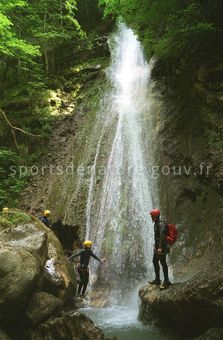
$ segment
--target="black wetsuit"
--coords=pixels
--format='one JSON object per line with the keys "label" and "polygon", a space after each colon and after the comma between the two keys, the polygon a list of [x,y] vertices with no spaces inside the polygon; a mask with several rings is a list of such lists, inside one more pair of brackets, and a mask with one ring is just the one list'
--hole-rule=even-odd
{"label": "black wetsuit", "polygon": [[[84,295],[89,281],[89,271],[88,267],[91,256],[100,262],[102,261],[95,255],[91,249],[84,249],[76,253],[71,255],[68,259],[68,260],[72,260],[75,257],[80,256],[80,262],[78,268],[78,272],[80,277],[80,281],[78,289],[78,294]],[[81,292],[82,289],[82,294]]]}
{"label": "black wetsuit", "polygon": [[[160,269],[159,262],[161,263],[163,271],[164,276],[164,280],[165,282],[169,282],[168,272],[168,268],[166,260],[166,256],[169,251],[169,247],[166,241],[167,227],[166,223],[162,221],[159,220],[155,222],[154,227],[154,232],[155,246],[153,258],[153,262],[156,278],[154,279],[158,282],[160,282]],[[163,249],[162,250],[162,254],[160,255],[157,254],[157,249],[159,248]]]}
{"label": "black wetsuit", "polygon": [[50,227],[50,223],[48,218],[45,216],[41,216],[39,219],[40,221],[44,223],[47,227]]}

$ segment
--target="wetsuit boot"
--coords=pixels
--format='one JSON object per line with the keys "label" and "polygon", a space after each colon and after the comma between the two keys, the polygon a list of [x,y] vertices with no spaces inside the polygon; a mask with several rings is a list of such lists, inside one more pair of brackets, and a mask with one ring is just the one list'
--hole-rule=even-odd
{"label": "wetsuit boot", "polygon": [[153,281],[147,281],[150,283],[148,284],[155,285],[159,286],[161,283],[161,281],[159,280],[154,279]]}
{"label": "wetsuit boot", "polygon": [[169,281],[164,281],[160,286],[160,290],[164,290],[168,288],[169,288],[172,283],[168,280]]}

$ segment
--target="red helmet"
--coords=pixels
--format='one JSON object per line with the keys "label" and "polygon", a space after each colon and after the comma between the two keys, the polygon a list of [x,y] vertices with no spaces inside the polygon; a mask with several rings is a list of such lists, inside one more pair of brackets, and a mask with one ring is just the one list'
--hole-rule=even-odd
{"label": "red helmet", "polygon": [[154,209],[150,211],[150,215],[153,216],[157,217],[160,216],[160,210],[158,209]]}

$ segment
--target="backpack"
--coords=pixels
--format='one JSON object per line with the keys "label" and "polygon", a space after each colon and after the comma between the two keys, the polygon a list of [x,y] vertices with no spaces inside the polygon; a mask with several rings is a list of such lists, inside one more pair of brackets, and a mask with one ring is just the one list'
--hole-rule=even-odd
{"label": "backpack", "polygon": [[166,241],[168,245],[172,245],[176,242],[178,235],[178,231],[175,224],[167,224],[167,228]]}

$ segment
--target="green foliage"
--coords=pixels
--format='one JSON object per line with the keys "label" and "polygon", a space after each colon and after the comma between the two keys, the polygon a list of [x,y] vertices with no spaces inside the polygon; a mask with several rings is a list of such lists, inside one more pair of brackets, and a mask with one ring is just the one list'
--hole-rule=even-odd
{"label": "green foliage", "polygon": [[100,4],[105,7],[105,15],[111,14],[124,20],[132,27],[136,30],[143,42],[148,54],[154,54],[160,58],[180,58],[185,52],[193,54],[198,50],[203,51],[207,48],[208,42],[212,41],[213,35],[221,29],[217,19],[219,15],[219,8],[212,6],[211,18],[207,9],[210,5],[208,1],[202,2],[195,0],[191,1],[165,0],[144,0],[140,1],[136,0],[100,0]]}
{"label": "green foliage", "polygon": [[21,160],[19,156],[14,152],[8,149],[4,148],[0,148],[0,175],[1,179],[0,186],[0,207],[10,205],[14,207],[17,205],[18,201],[19,194],[23,188],[26,183],[27,178],[23,175],[20,175],[19,170],[19,164],[21,164]]}
{"label": "green foliage", "polygon": [[32,27],[32,37],[41,47],[42,52],[53,50],[60,43],[75,37],[84,35],[78,22],[75,18],[76,6],[76,0],[58,1],[41,0],[34,3],[32,6],[28,7],[28,14],[24,28],[24,29],[28,34],[30,26]]}
{"label": "green foliage", "polygon": [[[19,150],[16,149],[11,128],[2,115],[0,115],[0,144],[5,147],[0,147],[0,205],[17,206],[19,194],[25,185],[27,178],[19,175],[19,165],[30,165],[41,157],[43,147],[52,130],[52,124],[56,118],[50,114],[52,110],[49,91],[50,83],[55,83],[55,89],[63,87],[64,83],[58,82],[55,76],[57,72],[61,46],[68,46],[69,40],[79,45],[80,41],[86,37],[79,23],[79,18],[85,19],[85,9],[88,9],[88,21],[92,15],[92,7],[95,13],[99,13],[97,6],[98,0],[86,1],[89,6],[85,7],[85,1],[79,0],[40,0],[36,1],[26,0],[0,0],[0,107],[5,113],[12,125],[32,133],[41,135],[41,138],[33,137],[15,130],[16,140],[19,146]],[[11,167],[15,172],[10,172]]]}
{"label": "green foliage", "polygon": [[[72,0],[61,1],[61,0],[52,1],[48,0],[33,1],[27,0],[1,0],[0,6],[0,106],[6,113],[12,124],[30,132],[47,136],[50,131],[50,107],[47,97],[48,77],[53,76],[55,69],[55,59],[54,50],[67,40],[74,39],[80,40],[84,35],[78,22],[75,17],[77,8],[76,1]],[[10,140],[13,141],[13,137],[10,133],[10,129],[2,117],[0,117],[1,124],[0,131],[1,143],[5,135],[5,140],[10,134]],[[19,144],[25,144],[29,143],[31,138],[22,136],[18,132],[19,140]],[[7,141],[6,145],[14,144]]]}
{"label": "green foliage", "polygon": [[102,16],[103,16],[103,12],[101,8],[99,8],[98,4],[99,0],[77,0],[77,5],[78,9],[77,16],[78,20],[81,24],[84,30],[88,31],[88,32],[95,28],[95,29],[100,28],[98,27],[101,22]]}
{"label": "green foliage", "polygon": [[20,58],[27,60],[28,59],[40,55],[38,47],[34,46],[23,39],[17,36],[13,26],[14,26],[12,19],[9,15],[15,8],[22,8],[27,5],[25,1],[12,1],[10,2],[2,1],[0,5],[0,29],[1,33],[0,40],[0,55],[13,57],[17,59]]}
{"label": "green foliage", "polygon": [[[0,5],[0,29],[1,33],[0,40],[0,55],[13,58],[20,61],[22,60],[26,60],[28,64],[33,62],[33,58],[52,50],[63,42],[78,36],[83,36],[83,33],[79,24],[75,17],[76,7],[76,0],[70,0],[62,1],[58,0],[54,1],[44,0],[36,1],[32,2],[27,0],[25,1],[20,1],[10,0],[8,1],[3,1]],[[29,70],[31,66],[27,67]]]}

